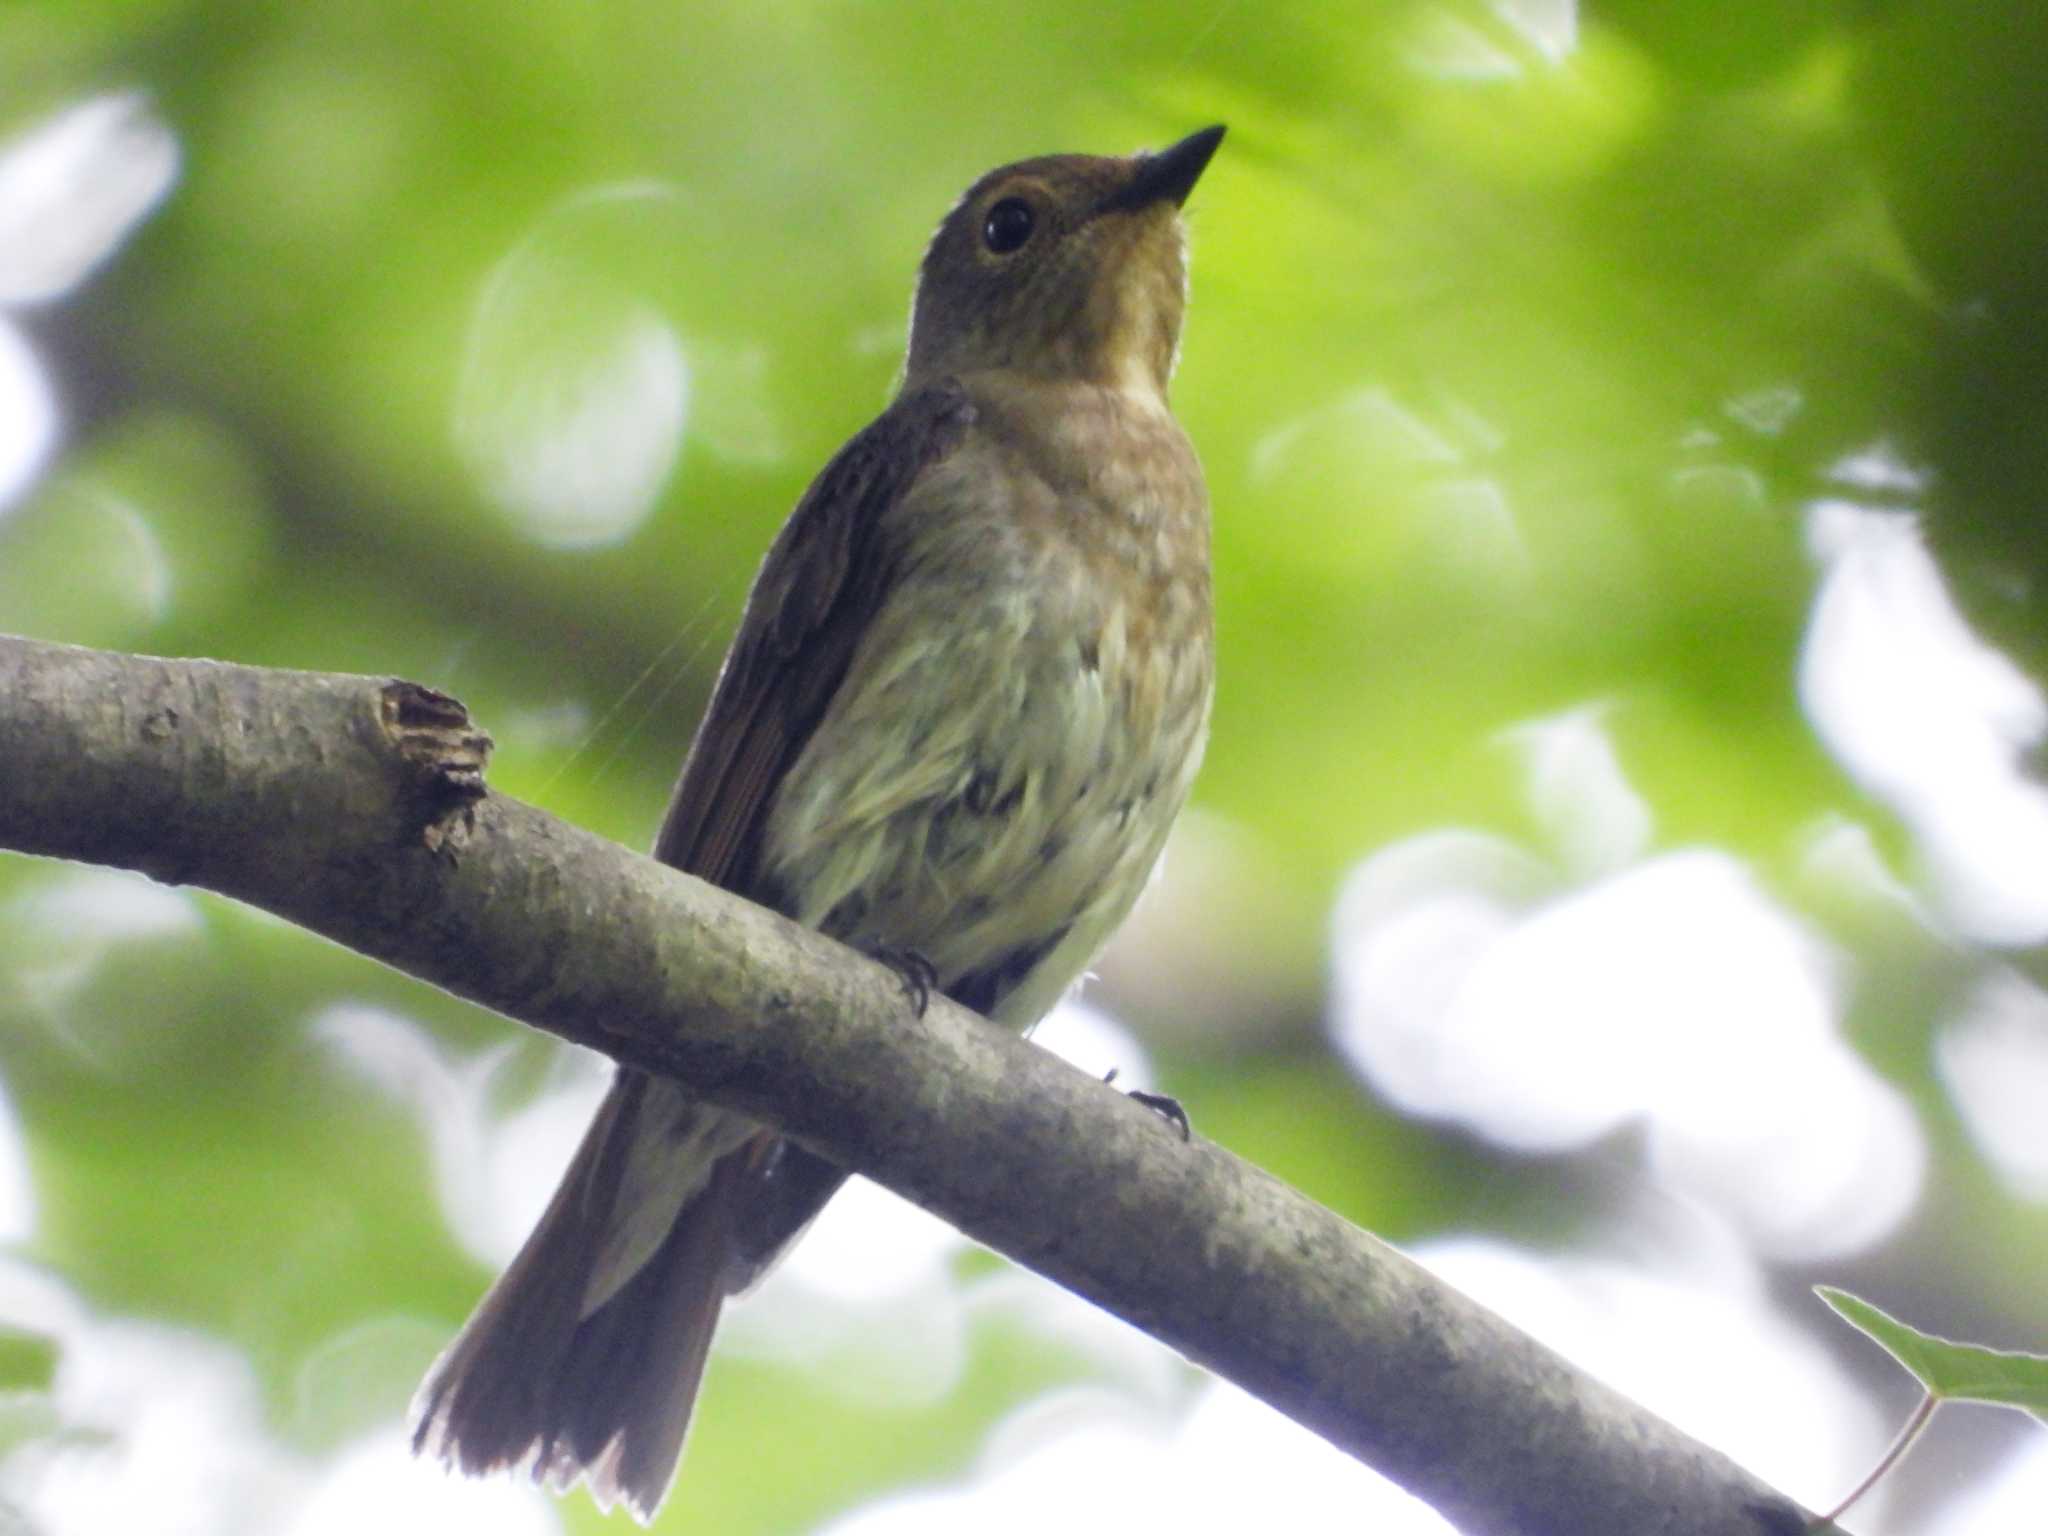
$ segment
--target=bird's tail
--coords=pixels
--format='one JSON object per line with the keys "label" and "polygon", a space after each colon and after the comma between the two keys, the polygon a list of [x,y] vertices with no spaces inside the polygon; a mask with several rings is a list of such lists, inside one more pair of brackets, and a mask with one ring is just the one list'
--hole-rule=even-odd
{"label": "bird's tail", "polygon": [[474,1475],[505,1467],[529,1467],[535,1478],[564,1489],[583,1477],[602,1507],[623,1500],[644,1523],[661,1501],[678,1461],[712,1336],[735,1272],[735,1229],[748,1193],[776,1152],[777,1138],[743,1116],[705,1106],[672,1085],[622,1068],[547,1211],[521,1251],[429,1373],[414,1403],[414,1447]]}

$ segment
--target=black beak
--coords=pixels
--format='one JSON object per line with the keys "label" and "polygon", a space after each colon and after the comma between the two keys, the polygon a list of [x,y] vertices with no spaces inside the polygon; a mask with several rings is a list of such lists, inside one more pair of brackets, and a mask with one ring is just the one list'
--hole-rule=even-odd
{"label": "black beak", "polygon": [[1225,126],[1219,124],[1197,131],[1167,149],[1142,157],[1131,181],[1105,204],[1105,209],[1133,210],[1166,200],[1182,206],[1225,135]]}

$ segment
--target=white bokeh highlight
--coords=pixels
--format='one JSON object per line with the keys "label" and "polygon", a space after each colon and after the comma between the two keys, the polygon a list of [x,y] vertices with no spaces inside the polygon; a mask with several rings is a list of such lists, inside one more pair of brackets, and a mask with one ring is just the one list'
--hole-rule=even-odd
{"label": "white bokeh highlight", "polygon": [[28,305],[57,299],[84,280],[162,200],[176,180],[180,159],[177,139],[136,92],[114,92],[90,98],[58,111],[0,146],[0,306]]}
{"label": "white bokeh highlight", "polygon": [[[1249,1529],[1308,1533],[1372,1531],[1378,1536],[1454,1536],[1453,1526],[1423,1503],[1233,1386],[1210,1379],[1192,1393],[1146,1400],[1099,1387],[1062,1389],[1028,1404],[991,1431],[975,1469],[953,1485],[892,1494],[818,1528],[823,1536],[927,1536],[971,1530],[982,1536],[1032,1536],[1047,1530],[1170,1530],[1182,1536],[1237,1536]],[[1768,1305],[1755,1272],[1736,1259],[1681,1273],[1604,1260],[1559,1260],[1489,1242],[1467,1241],[1425,1247],[1416,1255],[1434,1271],[1609,1382],[1797,1496],[1819,1503],[1848,1485],[1883,1447],[1885,1431],[1833,1359]]]}
{"label": "white bokeh highlight", "polygon": [[1527,723],[1507,731],[1505,739],[1523,755],[1528,804],[1566,872],[1574,879],[1590,879],[1618,871],[1642,855],[1650,844],[1655,822],[1648,804],[1627,779],[1604,724],[1606,708],[1596,704]]}
{"label": "white bokeh highlight", "polygon": [[0,1462],[0,1494],[43,1536],[102,1536],[109,1531],[144,1531],[163,1536],[267,1536],[296,1493],[299,1463],[263,1437],[261,1396],[248,1363],[236,1352],[199,1334],[143,1322],[93,1319],[74,1309],[62,1329],[53,1397],[62,1433],[32,1440]]}
{"label": "white bokeh highlight", "polygon": [[21,1244],[29,1242],[35,1235],[38,1208],[23,1130],[11,1096],[0,1090],[0,1243]]}
{"label": "white bokeh highlight", "polygon": [[855,1177],[836,1197],[783,1261],[756,1290],[727,1309],[715,1348],[735,1356],[784,1366],[852,1406],[930,1407],[957,1388],[970,1361],[969,1317],[952,1267],[966,1245],[956,1232],[934,1217],[865,1179]]}
{"label": "white bokeh highlight", "polygon": [[1421,1246],[1414,1256],[1447,1282],[1686,1433],[1720,1450],[1770,1484],[1809,1505],[1824,1507],[1855,1482],[1883,1450],[1891,1429],[1831,1353],[1768,1301],[1762,1276],[1739,1254],[1723,1249],[1698,1253],[1685,1263],[1666,1265],[1528,1252],[1489,1239],[1469,1238]]}
{"label": "white bokeh highlight", "polygon": [[413,1114],[426,1141],[439,1201],[452,1232],[463,1248],[482,1263],[500,1268],[511,1258],[538,1219],[599,1104],[611,1069],[596,1053],[567,1049],[558,1054],[554,1080],[522,1107],[503,1113],[497,1104],[500,1079],[518,1044],[510,1040],[465,1059],[455,1058],[414,1021],[372,1006],[342,1003],[322,1010],[309,1023],[310,1036],[355,1076]]}
{"label": "white bokeh highlight", "polygon": [[72,867],[24,892],[12,909],[17,921],[37,927],[39,942],[54,941],[67,934],[94,944],[195,934],[204,924],[192,894],[130,871],[106,868]]}
{"label": "white bokeh highlight", "polygon": [[1087,1074],[1106,1079],[1114,1072],[1116,1084],[1125,1089],[1155,1090],[1156,1086],[1147,1054],[1135,1035],[1106,1013],[1079,998],[1070,995],[1029,1033],[1033,1043]]}
{"label": "white bokeh highlight", "polygon": [[[2037,1432],[2032,1440],[1982,1484],[1960,1490],[1928,1528],[1927,1536],[2029,1536],[2043,1528],[2043,1512],[2048,1510],[2048,1436]],[[1852,1522],[1860,1521],[1864,1513],[1860,1508],[1851,1516]]]}
{"label": "white bokeh highlight", "polygon": [[0,517],[35,482],[54,450],[58,437],[58,416],[55,401],[40,362],[19,329],[0,314]]}
{"label": "white bokeh highlight", "polygon": [[[1809,543],[1823,573],[1800,660],[1800,693],[1808,715],[1831,752],[1868,792],[1889,806],[1911,829],[1934,908],[1962,935],[1985,944],[2028,945],[2048,937],[2048,786],[2026,775],[2023,757],[2048,734],[2048,696],[2007,657],[1978,639],[1956,607],[1913,517],[1829,499],[1809,509]],[[1884,457],[1874,452],[1846,462],[1837,475],[1855,485],[1883,484]]]}
{"label": "white bokeh highlight", "polygon": [[488,1532],[492,1536],[555,1536],[562,1529],[557,1500],[527,1480],[505,1476],[482,1479],[458,1478],[437,1464],[412,1456],[407,1436],[394,1426],[349,1445],[326,1467],[287,1523],[277,1528],[285,1536],[354,1536],[371,1529],[383,1536],[439,1536],[443,1533]]}
{"label": "white bokeh highlight", "polygon": [[495,266],[480,291],[465,342],[453,424],[457,451],[485,499],[524,535],[555,548],[583,548],[617,543],[637,529],[655,506],[680,454],[691,395],[691,368],[674,327],[591,247],[585,219],[616,206],[667,200],[669,190],[655,183],[630,183],[584,191],[552,210]]}
{"label": "white bokeh highlight", "polygon": [[1214,1384],[1177,1424],[1104,1391],[1073,1390],[1042,1398],[996,1428],[975,1473],[958,1487],[891,1495],[820,1528],[822,1536],[950,1536],[966,1530],[981,1536],[1039,1536],[1048,1530],[1164,1530],[1190,1536],[1269,1529],[1299,1533],[1371,1531],[1377,1536],[1456,1536],[1451,1526],[1421,1503],[1234,1387]]}
{"label": "white bokeh highlight", "polygon": [[1578,0],[1493,0],[1490,8],[1501,25],[1492,28],[1454,7],[1436,6],[1418,8],[1405,56],[1410,67],[1431,77],[1455,82],[1478,83],[1523,79],[1536,61],[1551,67],[1562,63],[1578,48]]}
{"label": "white bokeh highlight", "polygon": [[[56,301],[88,277],[160,202],[177,179],[179,144],[138,93],[116,92],[92,97],[57,111],[0,144],[0,310]],[[46,374],[20,329],[0,313],[0,515],[22,498],[49,461],[59,438],[59,413]]]}
{"label": "white bokeh highlight", "polygon": [[322,1464],[272,1437],[256,1376],[240,1351],[196,1331],[92,1313],[59,1278],[15,1260],[0,1259],[0,1325],[52,1340],[57,1350],[47,1429],[39,1433],[23,1399],[8,1450],[0,1453],[0,1507],[43,1536],[102,1536],[108,1532],[145,1532],[152,1536],[296,1536],[375,1530],[383,1536],[438,1536],[449,1531],[478,1529],[511,1536],[553,1536],[561,1527],[554,1500],[527,1482],[502,1478],[482,1482],[458,1479],[414,1456],[395,1421],[346,1446]]}
{"label": "white bokeh highlight", "polygon": [[1945,1024],[1936,1041],[1937,1071],[1969,1132],[1991,1168],[2016,1198],[2048,1204],[2048,993],[2014,971],[1997,970],[1981,980],[1956,1017]]}
{"label": "white bokeh highlight", "polygon": [[[970,1245],[954,1228],[865,1179],[854,1178],[756,1290],[727,1308],[716,1348],[739,1357],[787,1365],[857,1403],[929,1406],[956,1388],[969,1364],[972,1326],[991,1319],[1025,1330],[1154,1394],[1179,1372],[1173,1357],[1134,1330],[1039,1279],[1004,1268],[975,1284],[961,1284],[956,1267]],[[308,1024],[311,1036],[339,1066],[415,1117],[427,1146],[437,1193],[449,1228],[466,1251],[491,1268],[503,1268],[531,1232],[594,1114],[612,1073],[609,1063],[589,1051],[562,1049],[544,1088],[520,1106],[503,1107],[501,1088],[513,1045],[457,1057],[411,1020],[365,1004],[342,1004],[323,1009]],[[1150,1068],[1134,1037],[1096,1010],[1069,999],[1033,1035],[1037,1043],[1098,1077],[1116,1067],[1120,1085],[1149,1084]]]}
{"label": "white bokeh highlight", "polygon": [[1601,740],[1598,711],[1577,711],[1510,734],[1529,762],[1531,800],[1562,855],[1548,857],[1487,833],[1449,830],[1410,839],[1373,855],[1347,877],[1334,920],[1331,1031],[1340,1050],[1400,1110],[1458,1123],[1495,1142],[1525,1152],[1571,1151],[1627,1126],[1643,1126],[1652,1170],[1672,1188],[1732,1220],[1759,1251],[1781,1259],[1819,1259],[1861,1250],[1891,1231],[1913,1205],[1924,1173],[1925,1143],[1907,1102],[1840,1040],[1840,962],[1728,855],[1703,847],[1642,855],[1651,830],[1647,811]]}
{"label": "white bokeh highlight", "polygon": [[[128,944],[195,938],[204,932],[205,920],[193,895],[128,871],[75,866],[34,884],[3,911],[24,955],[13,974],[14,987],[25,1000],[53,1022],[66,1023],[69,1006],[107,960]],[[74,1042],[86,1046],[85,1033],[104,1021],[88,1020],[73,1036]]]}
{"label": "white bokeh highlight", "polygon": [[[1167,1353],[1125,1325],[1040,1279],[1005,1267],[974,1284],[962,1285],[956,1267],[970,1245],[954,1228],[880,1187],[859,1177],[853,1178],[756,1292],[726,1313],[718,1347],[749,1358],[786,1363],[855,1401],[911,1405],[935,1403],[956,1387],[968,1363],[972,1324],[993,1319],[1024,1329],[1117,1376],[1155,1389],[1175,1367]],[[1099,1078],[1115,1067],[1120,1085],[1141,1088],[1150,1082],[1149,1066],[1134,1037],[1100,1012],[1071,999],[1054,1010],[1032,1035],[1035,1043]]]}

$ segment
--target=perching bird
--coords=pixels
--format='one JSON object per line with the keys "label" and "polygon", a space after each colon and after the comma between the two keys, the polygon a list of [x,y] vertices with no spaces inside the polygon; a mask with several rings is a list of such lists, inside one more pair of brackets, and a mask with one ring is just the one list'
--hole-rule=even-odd
{"label": "perching bird", "polygon": [[[1208,505],[1197,458],[1166,406],[1187,294],[1181,206],[1224,135],[1219,125],[1153,155],[1033,158],[977,180],[939,227],[922,265],[900,393],[814,480],[765,558],[662,826],[654,856],[920,974],[961,1004],[1024,1031],[1072,986],[1146,885],[1203,754],[1212,688]],[[676,1084],[622,1068],[536,1231],[427,1378],[416,1403],[415,1446],[473,1473],[518,1465],[563,1488],[584,1476],[596,1498],[651,1517],[672,1479],[721,1305],[772,1264],[847,1176],[749,1117],[698,1101]]]}

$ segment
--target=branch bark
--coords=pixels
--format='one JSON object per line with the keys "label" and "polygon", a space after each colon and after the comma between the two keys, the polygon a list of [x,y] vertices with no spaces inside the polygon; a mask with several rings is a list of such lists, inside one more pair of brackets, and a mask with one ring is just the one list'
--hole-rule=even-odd
{"label": "branch bark", "polygon": [[454,701],[407,682],[121,655],[0,637],[0,848],[133,869],[239,898],[512,1018],[685,1083],[705,1097],[750,1113],[939,1214],[969,1235],[1089,1299],[1248,1390],[1426,1499],[1472,1536],[1790,1536],[1808,1521],[1794,1503],[1471,1303],[1384,1244],[1212,1143],[1186,1142],[1150,1110],[940,997],[913,1023],[895,975],[829,940],[483,786],[488,741]]}

